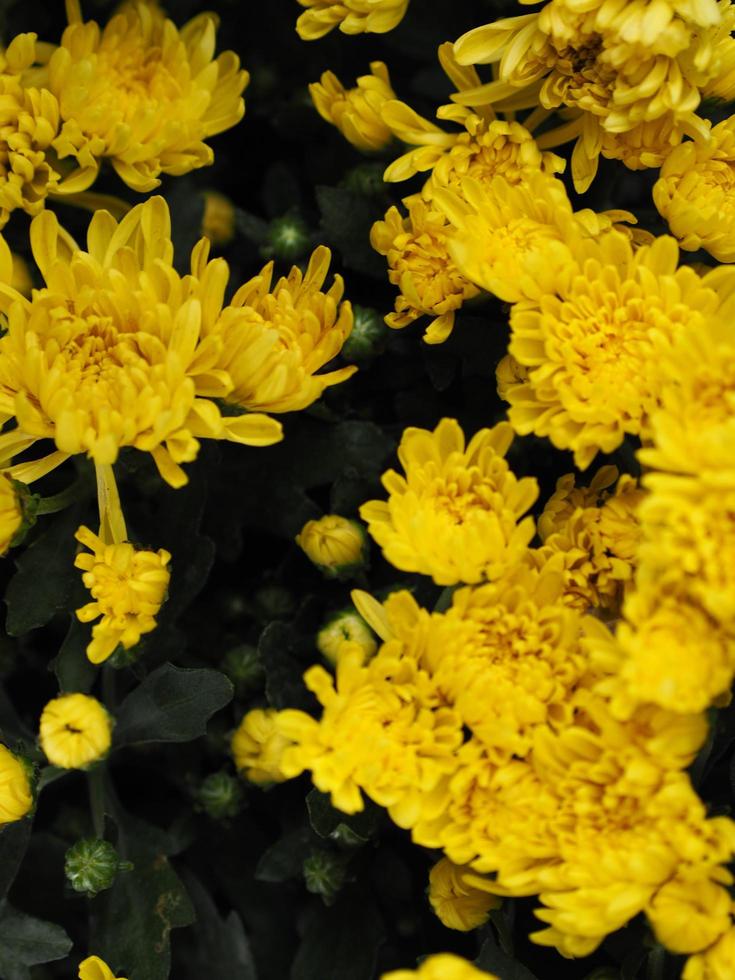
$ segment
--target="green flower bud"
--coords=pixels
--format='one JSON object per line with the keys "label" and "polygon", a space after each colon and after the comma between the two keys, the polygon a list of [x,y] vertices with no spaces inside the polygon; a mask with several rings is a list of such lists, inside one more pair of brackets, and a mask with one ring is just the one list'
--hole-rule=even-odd
{"label": "green flower bud", "polygon": [[304,255],[311,245],[311,237],[307,225],[299,215],[291,214],[273,220],[269,227],[265,242],[261,249],[261,254],[266,258],[272,257],[286,261],[294,261]]}
{"label": "green flower bud", "polygon": [[376,310],[355,305],[353,309],[354,320],[352,332],[343,347],[342,353],[346,360],[355,362],[364,361],[382,352],[385,347],[388,330],[381,315]]}
{"label": "green flower bud", "polygon": [[386,187],[383,176],[386,164],[375,162],[366,162],[358,165],[347,172],[341,183],[344,188],[353,192],[369,197],[385,196]]}
{"label": "green flower bud", "polygon": [[196,794],[198,805],[212,818],[216,820],[225,820],[236,816],[241,807],[243,799],[243,790],[238,780],[227,772],[223,770],[205,777]]}
{"label": "green flower bud", "polygon": [[85,893],[89,898],[112,886],[119,871],[132,869],[132,864],[120,861],[118,854],[113,845],[102,839],[87,838],[77,841],[65,854],[65,875],[75,892]]}
{"label": "green flower bud", "polygon": [[322,628],[317,635],[317,646],[320,652],[332,665],[336,664],[342,645],[345,641],[358,645],[362,648],[366,660],[373,656],[377,649],[377,643],[375,637],[365,621],[356,611],[350,609],[337,612]]}
{"label": "green flower bud", "polygon": [[326,904],[330,904],[345,882],[346,878],[346,864],[343,856],[324,850],[319,850],[311,853],[303,862],[302,870],[306,888],[310,893],[322,896]]}
{"label": "green flower bud", "polygon": [[259,589],[254,593],[255,607],[255,614],[263,621],[288,618],[295,610],[296,606],[293,594],[289,590],[277,585],[269,585]]}
{"label": "green flower bud", "polygon": [[233,648],[226,653],[222,664],[222,668],[234,685],[238,696],[243,696],[262,687],[265,677],[265,672],[256,648],[246,643]]}

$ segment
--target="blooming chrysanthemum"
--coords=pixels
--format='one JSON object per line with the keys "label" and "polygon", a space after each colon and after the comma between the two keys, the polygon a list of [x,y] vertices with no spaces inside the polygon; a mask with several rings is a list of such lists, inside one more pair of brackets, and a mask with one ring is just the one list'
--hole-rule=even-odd
{"label": "blooming chrysanthemum", "polygon": [[487,920],[492,909],[497,908],[500,903],[499,899],[485,889],[477,887],[476,882],[482,880],[468,868],[457,866],[446,858],[442,858],[432,868],[429,875],[428,898],[433,910],[442,923],[448,928],[463,931],[469,931],[483,925]]}
{"label": "blooming chrysanthemum", "polygon": [[26,766],[4,745],[0,743],[0,826],[22,819],[29,811],[33,803],[33,799]]}
{"label": "blooming chrysanthemum", "polygon": [[[707,126],[696,113],[703,94],[721,94],[731,88],[733,45],[730,36],[735,15],[729,3],[713,0],[685,5],[669,0],[653,5],[644,0],[614,6],[599,0],[581,6],[568,0],[550,0],[538,12],[505,19],[472,30],[456,41],[455,52],[460,64],[499,63],[498,79],[453,97],[465,105],[483,105],[520,93],[537,93],[541,105],[548,109],[564,107],[581,112],[576,120],[561,127],[560,140],[578,137],[571,166],[578,190],[584,191],[594,177],[600,152],[625,159],[625,152],[609,152],[611,146],[643,125],[661,123],[670,142],[673,133],[707,136]],[[654,143],[648,133],[633,140]]]}
{"label": "blooming chrysanthemum", "polygon": [[273,285],[273,262],[267,264],[258,275],[239,288],[213,330],[222,342],[217,367],[232,379],[233,389],[225,395],[226,400],[251,412],[290,412],[306,408],[321,396],[326,388],[347,380],[358,369],[352,365],[317,373],[338,355],[351,332],[353,320],[351,304],[343,299],[344,281],[338,274],[328,290],[323,288],[329,270],[331,251],[319,245],[311,255],[305,274],[296,265]]}
{"label": "blooming chrysanthemum", "polygon": [[126,184],[140,193],[158,187],[161,172],[178,176],[213,162],[213,152],[204,140],[235,125],[245,112],[241,94],[248,81],[248,73],[241,70],[238,57],[230,50],[214,58],[217,18],[211,13],[200,14],[179,30],[156,5],[142,1],[126,3],[102,30],[93,20],[83,24],[79,0],[68,0],[69,25],[46,67],[42,82],[57,99],[63,126],[52,144],[61,158],[72,157],[95,174],[106,157]]}
{"label": "blooming chrysanthemum", "polygon": [[523,553],[534,534],[534,519],[521,517],[532,506],[539,492],[535,478],[516,479],[504,458],[512,442],[512,430],[506,422],[480,431],[466,444],[464,435],[456,420],[443,419],[433,431],[409,427],[404,431],[397,454],[406,476],[389,469],[381,479],[390,496],[387,501],[369,501],[359,511],[388,561],[401,570],[431,575],[437,584],[475,583],[497,576]]}
{"label": "blooming chrysanthemum", "polygon": [[126,650],[135,646],[144,634],[156,628],[156,616],[166,596],[170,577],[167,566],[171,558],[170,553],[162,549],[158,551],[139,549],[130,543],[105,543],[87,527],[80,527],[75,536],[78,541],[90,549],[91,553],[83,551],[76,556],[75,566],[83,570],[82,581],[94,599],[77,610],[77,618],[84,623],[101,618],[92,628],[92,639],[87,648],[87,657],[94,664],[104,662],[121,644]]}
{"label": "blooming chrysanthemum", "polygon": [[382,976],[381,980],[499,980],[492,975],[480,970],[467,960],[453,954],[442,953],[427,957],[416,970],[403,970],[393,971]]}
{"label": "blooming chrysanthemum", "polygon": [[277,715],[277,729],[295,744],[285,749],[279,767],[288,779],[310,769],[315,787],[330,795],[334,806],[350,814],[363,809],[362,789],[378,804],[386,807],[401,826],[409,826],[423,806],[423,798],[434,790],[443,775],[453,771],[455,753],[462,740],[461,722],[456,712],[448,707],[436,706],[436,694],[427,674],[409,658],[396,659],[390,646],[365,663],[363,650],[358,646],[341,652],[336,668],[336,679],[320,666],[311,667],[303,677],[308,688],[313,691],[323,708],[319,721],[301,711],[283,710]]}
{"label": "blooming chrysanthemum", "polygon": [[291,741],[282,735],[277,724],[278,712],[273,709],[253,709],[244,716],[232,737],[231,746],[232,753],[237,769],[245,775],[253,783],[264,784],[282,781],[285,777],[281,769],[281,762],[285,749],[291,745]]}
{"label": "blooming chrysanthemum", "polygon": [[735,117],[730,117],[714,127],[707,142],[688,141],[678,146],[664,161],[659,179],[654,186],[653,195],[656,206],[683,249],[695,251],[702,247],[721,262],[735,262]]}
{"label": "blooming chrysanthemum", "polygon": [[296,542],[312,562],[330,578],[363,566],[367,555],[367,540],[364,529],[358,522],[333,514],[328,514],[318,520],[308,521],[296,537]]}
{"label": "blooming chrysanthemum", "polygon": [[693,955],[687,960],[682,975],[682,980],[729,980],[732,972],[732,966],[735,961],[735,924],[704,952]]}
{"label": "blooming chrysanthemum", "polygon": [[79,980],[126,980],[126,978],[119,977],[115,977],[113,972],[105,962],[96,956],[90,956],[80,963],[78,975]]}
{"label": "blooming chrysanthemum", "polygon": [[477,295],[480,290],[462,274],[448,252],[448,239],[451,229],[445,215],[430,203],[415,197],[406,199],[408,214],[404,217],[396,206],[389,208],[382,221],[377,221],[371,229],[370,240],[374,249],[388,259],[388,279],[401,290],[395,302],[395,311],[384,318],[389,327],[400,328],[407,326],[423,315],[433,317],[424,335],[425,342],[435,344],[445,341],[454,327],[455,315],[465,300]]}
{"label": "blooming chrysanthemum", "polygon": [[61,695],[46,704],[41,716],[39,738],[41,747],[51,765],[69,769],[82,769],[97,761],[107,754],[111,744],[111,720],[104,706],[93,697],[78,693]]}
{"label": "blooming chrysanthemum", "polygon": [[512,307],[510,353],[527,371],[526,379],[505,386],[505,396],[510,403],[509,418],[517,433],[547,436],[557,448],[573,450],[577,467],[586,468],[598,452],[613,452],[628,434],[639,435],[648,433],[650,415],[660,404],[662,382],[657,363],[660,353],[673,344],[684,329],[701,325],[720,308],[716,272],[701,279],[691,267],[677,268],[678,248],[673,238],[661,237],[652,245],[635,249],[622,233],[612,230],[595,242],[588,238],[557,249],[557,262],[538,255],[526,263],[526,272],[532,279],[535,296]]}
{"label": "blooming chrysanthemum", "polygon": [[392,132],[382,117],[385,102],[395,99],[387,67],[382,61],[370,62],[370,74],[358,77],[356,86],[350,89],[345,88],[334,73],[329,71],[323,73],[319,82],[310,84],[309,89],[314,104],[321,117],[335,126],[350,143],[363,152],[373,152],[382,149],[392,138]]}
{"label": "blooming chrysanthemum", "polygon": [[[0,419],[16,418],[18,428],[0,435],[0,454],[14,455],[44,437],[55,441],[57,451],[45,459],[11,472],[28,483],[73,454],[86,453],[99,465],[114,463],[123,445],[150,452],[166,481],[178,487],[187,481],[179,463],[196,458],[199,437],[228,438],[254,445],[267,445],[281,439],[281,427],[276,421],[257,413],[223,417],[212,398],[228,396],[234,386],[229,375],[218,366],[224,340],[214,334],[219,321],[228,268],[222,259],[207,264],[203,239],[193,255],[194,275],[181,278],[174,270],[169,211],[163,198],[153,198],[131,210],[119,224],[105,211],[97,211],[89,225],[87,252],[80,250],[49,210],[37,216],[30,227],[33,254],[47,284],[27,299],[5,284],[0,289],[0,306],[9,318],[8,332],[0,339]],[[12,260],[6,245],[0,255],[0,282],[10,283]],[[250,364],[254,370],[268,352],[255,351]]]}
{"label": "blooming chrysanthemum", "polygon": [[614,491],[607,490],[619,478],[616,467],[602,467],[594,477],[588,487],[576,487],[574,473],[563,476],[557,482],[556,491],[547,502],[538,523],[538,533],[544,545],[542,555],[562,554],[564,563],[565,599],[581,608],[602,606],[614,610],[619,603],[622,586],[632,579],[640,537],[640,526],[636,517],[636,509],[644,495],[634,478],[627,475],[621,476]]}
{"label": "blooming chrysanthemum", "polygon": [[299,36],[305,40],[314,40],[322,37],[337,26],[345,34],[374,33],[385,33],[396,27],[403,17],[408,7],[409,0],[297,0],[302,6],[308,8],[298,19],[296,26]]}

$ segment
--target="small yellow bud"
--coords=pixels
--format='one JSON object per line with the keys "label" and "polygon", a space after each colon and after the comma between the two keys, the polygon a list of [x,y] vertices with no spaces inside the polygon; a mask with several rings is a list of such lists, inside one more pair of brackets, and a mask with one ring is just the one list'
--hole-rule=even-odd
{"label": "small yellow bud", "polygon": [[446,858],[442,858],[430,871],[429,880],[429,901],[436,915],[447,928],[463,931],[468,931],[477,928],[486,922],[489,916],[490,910],[499,906],[500,900],[495,896],[477,887],[472,880],[477,878],[469,868],[454,864]]}
{"label": "small yellow bud", "polygon": [[263,784],[283,781],[285,777],[281,772],[280,763],[284,750],[292,743],[278,731],[276,724],[277,711],[273,709],[253,709],[245,715],[233,736],[231,744],[232,753],[237,769],[251,782]]}
{"label": "small yellow bud", "polygon": [[367,556],[367,542],[364,529],[358,522],[336,515],[327,515],[320,519],[307,522],[295,540],[312,562],[329,578],[347,576],[365,565]]}
{"label": "small yellow bud", "polygon": [[5,746],[0,743],[0,826],[22,819],[32,807],[33,801],[27,766]]}
{"label": "small yellow bud", "polygon": [[126,980],[126,978],[116,978],[106,963],[96,956],[90,956],[80,963],[79,967],[78,976],[79,980]]}
{"label": "small yellow bud", "polygon": [[204,210],[202,219],[201,232],[216,246],[225,246],[233,239],[235,231],[235,209],[233,203],[224,195],[216,191],[205,191],[204,196]]}
{"label": "small yellow bud", "polygon": [[319,632],[317,636],[317,646],[321,654],[332,664],[336,664],[341,649],[345,643],[356,645],[362,650],[366,660],[374,655],[377,649],[377,643],[373,634],[363,618],[352,610],[343,610],[333,616]]}
{"label": "small yellow bud", "polygon": [[103,705],[93,697],[78,693],[64,694],[47,703],[42,713],[40,721],[40,744],[49,762],[57,767],[69,769],[83,769],[105,756],[111,745],[111,719]]}
{"label": "small yellow bud", "polygon": [[[9,549],[21,530],[25,518],[23,497],[19,491],[24,489],[22,485],[13,479],[6,473],[0,473],[0,555],[4,555]],[[29,493],[25,491],[27,498]]]}
{"label": "small yellow bud", "polygon": [[316,109],[324,120],[334,125],[350,143],[363,152],[377,152],[391,141],[393,134],[382,118],[381,110],[385,102],[396,98],[391,86],[387,67],[383,62],[375,61],[370,64],[371,74],[359,77],[355,88],[346,89],[334,73],[329,71],[323,73],[319,82],[310,85],[309,90]]}

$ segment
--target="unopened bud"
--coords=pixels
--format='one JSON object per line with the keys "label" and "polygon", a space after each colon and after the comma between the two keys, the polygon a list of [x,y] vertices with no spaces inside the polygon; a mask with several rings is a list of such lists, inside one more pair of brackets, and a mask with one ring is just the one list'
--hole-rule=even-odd
{"label": "unopened bud", "polygon": [[65,871],[66,877],[74,891],[87,894],[89,898],[112,886],[119,871],[132,870],[132,865],[128,862],[120,861],[118,853],[112,844],[102,839],[87,838],[77,841],[65,854]]}
{"label": "unopened bud", "polygon": [[273,220],[268,229],[266,241],[261,250],[264,257],[268,258],[272,257],[286,261],[294,261],[304,255],[311,245],[311,238],[308,227],[300,216],[291,214]]}
{"label": "unopened bud", "polygon": [[250,645],[244,644],[229,650],[226,654],[222,665],[223,669],[234,685],[238,695],[242,696],[258,689],[262,686],[265,676],[264,669],[256,648]]}
{"label": "unopened bud", "polygon": [[320,519],[307,522],[295,540],[309,558],[322,572],[327,578],[347,578],[366,566],[368,553],[367,539],[363,526],[356,521],[336,515],[326,515]]}
{"label": "unopened bud", "polygon": [[377,643],[373,634],[361,616],[353,610],[343,610],[333,616],[317,634],[317,646],[320,652],[330,663],[336,664],[340,650],[345,642],[357,645],[364,651],[364,656],[366,660],[377,651]]}
{"label": "unopened bud", "polygon": [[347,361],[357,362],[366,360],[382,352],[386,342],[388,331],[383,318],[376,310],[355,305],[353,309],[354,320],[351,334],[343,346],[342,353]]}
{"label": "unopened bud", "polygon": [[243,797],[243,790],[238,780],[224,770],[209,775],[202,782],[196,794],[198,804],[209,816],[216,820],[224,820],[232,818],[237,815],[242,805]]}
{"label": "unopened bud", "polygon": [[346,864],[343,856],[324,850],[312,852],[304,861],[302,868],[305,884],[308,891],[313,894],[322,896],[326,904],[330,904],[345,882],[346,876]]}

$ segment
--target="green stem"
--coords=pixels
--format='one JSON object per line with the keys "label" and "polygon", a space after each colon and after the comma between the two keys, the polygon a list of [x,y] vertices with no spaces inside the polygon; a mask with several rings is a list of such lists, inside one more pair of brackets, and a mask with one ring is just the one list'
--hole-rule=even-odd
{"label": "green stem", "polygon": [[664,980],[665,970],[667,955],[665,948],[659,945],[650,950],[646,964],[645,980]]}
{"label": "green stem", "polygon": [[98,838],[103,838],[105,829],[105,792],[104,788],[105,770],[103,765],[98,765],[89,771],[87,775],[88,780],[89,798],[94,834]]}
{"label": "green stem", "polygon": [[51,514],[64,510],[72,504],[80,500],[83,495],[82,490],[88,483],[88,479],[78,479],[64,490],[54,495],[40,499],[38,505],[36,513],[39,516]]}

